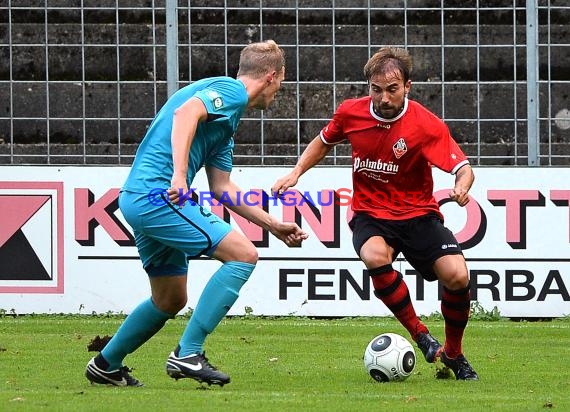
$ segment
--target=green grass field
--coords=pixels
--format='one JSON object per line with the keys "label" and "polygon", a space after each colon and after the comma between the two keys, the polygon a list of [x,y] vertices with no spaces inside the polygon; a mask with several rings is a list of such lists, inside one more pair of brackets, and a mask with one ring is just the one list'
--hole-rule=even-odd
{"label": "green grass field", "polygon": [[[121,410],[144,411],[188,410],[231,411],[371,411],[375,410],[398,411],[414,410],[431,411],[511,411],[570,410],[570,319],[566,318],[545,322],[513,322],[502,319],[491,321],[475,319],[470,322],[464,341],[464,351],[482,379],[476,382],[434,379],[434,366],[426,363],[417,349],[418,361],[414,374],[405,382],[377,383],[369,378],[362,364],[362,353],[368,341],[381,332],[397,332],[407,337],[400,324],[390,318],[349,318],[329,320],[300,318],[235,317],[226,319],[207,341],[206,352],[212,363],[231,376],[232,382],[222,388],[203,386],[191,380],[173,381],[164,372],[165,359],[176,343],[187,321],[183,316],[171,321],[151,341],[127,358],[126,364],[134,369],[133,375],[146,384],[141,388],[121,388],[91,385],[84,377],[84,367],[93,354],[86,349],[93,336],[113,334],[122,320],[120,316],[6,316],[0,316],[0,411],[114,411]],[[443,338],[443,322],[435,317],[425,320],[434,335]]]}

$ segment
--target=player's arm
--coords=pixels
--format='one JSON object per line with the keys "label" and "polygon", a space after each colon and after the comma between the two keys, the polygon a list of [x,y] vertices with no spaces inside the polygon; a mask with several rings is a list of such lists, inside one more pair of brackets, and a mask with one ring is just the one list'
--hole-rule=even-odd
{"label": "player's arm", "polygon": [[174,111],[171,139],[173,166],[174,171],[171,180],[171,185],[168,191],[170,201],[177,203],[180,193],[184,194],[188,191],[187,182],[188,163],[190,150],[191,145],[195,135],[198,123],[207,119],[207,110],[202,101],[196,97],[192,97]]}
{"label": "player's arm", "polygon": [[322,140],[320,135],[317,135],[306,148],[303,152],[294,168],[286,175],[277,180],[271,189],[273,194],[281,194],[297,183],[299,178],[308,170],[320,162],[329,152],[332,149],[333,145],[325,144]]}
{"label": "player's arm", "polygon": [[454,200],[456,202],[461,206],[465,206],[469,202],[469,198],[468,193],[474,181],[474,174],[472,169],[469,164],[465,164],[457,170],[455,179],[455,183],[454,187],[449,194],[450,199]]}
{"label": "player's arm", "polygon": [[309,236],[295,223],[291,222],[282,222],[276,219],[260,207],[252,205],[245,204],[242,197],[244,193],[230,178],[230,173],[211,166],[206,166],[206,172],[210,189],[215,199],[219,200],[223,199],[223,205],[248,220],[270,232],[289,246],[297,246]]}

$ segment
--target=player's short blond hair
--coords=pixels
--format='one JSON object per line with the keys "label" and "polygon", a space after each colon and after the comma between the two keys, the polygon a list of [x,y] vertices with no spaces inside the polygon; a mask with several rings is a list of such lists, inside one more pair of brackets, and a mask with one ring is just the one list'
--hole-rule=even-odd
{"label": "player's short blond hair", "polygon": [[282,71],[285,65],[285,55],[283,50],[279,47],[275,41],[271,40],[254,43],[248,45],[241,51],[238,71],[237,76],[248,76],[256,78],[260,77],[269,72],[274,70],[278,73]]}
{"label": "player's short blond hair", "polygon": [[396,71],[400,71],[403,77],[403,78],[405,84],[410,78],[413,66],[412,58],[406,49],[394,47],[383,47],[374,54],[368,61],[364,67],[364,74],[368,81],[374,76],[380,74],[387,74]]}

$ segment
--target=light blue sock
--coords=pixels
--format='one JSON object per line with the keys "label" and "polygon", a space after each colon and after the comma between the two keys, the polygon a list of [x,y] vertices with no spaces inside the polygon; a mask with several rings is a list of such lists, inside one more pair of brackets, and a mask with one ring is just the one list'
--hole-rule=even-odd
{"label": "light blue sock", "polygon": [[123,360],[128,354],[133,352],[159,331],[164,325],[167,320],[175,316],[164,312],[157,308],[151,298],[139,304],[125,320],[112,338],[103,349],[100,353],[109,364],[108,370],[114,370],[120,368]]}
{"label": "light blue sock", "polygon": [[225,316],[237,299],[241,288],[249,278],[255,267],[255,264],[234,261],[223,263],[221,268],[216,271],[206,285],[191,316],[190,320],[181,338],[179,356],[182,357],[195,353],[201,353],[203,350],[203,345],[206,338],[215,328]]}

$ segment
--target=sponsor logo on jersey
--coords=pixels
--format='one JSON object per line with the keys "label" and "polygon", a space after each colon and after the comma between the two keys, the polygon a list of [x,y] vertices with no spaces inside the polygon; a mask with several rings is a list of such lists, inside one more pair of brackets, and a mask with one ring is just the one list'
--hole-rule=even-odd
{"label": "sponsor logo on jersey", "polygon": [[378,172],[389,174],[396,174],[400,166],[390,161],[389,162],[385,162],[379,159],[378,160],[362,159],[355,157],[353,164],[353,172],[361,172],[365,171]]}
{"label": "sponsor logo on jersey", "polygon": [[403,138],[401,136],[400,139],[394,144],[393,149],[395,155],[397,159],[400,159],[407,151],[407,147],[405,142]]}

